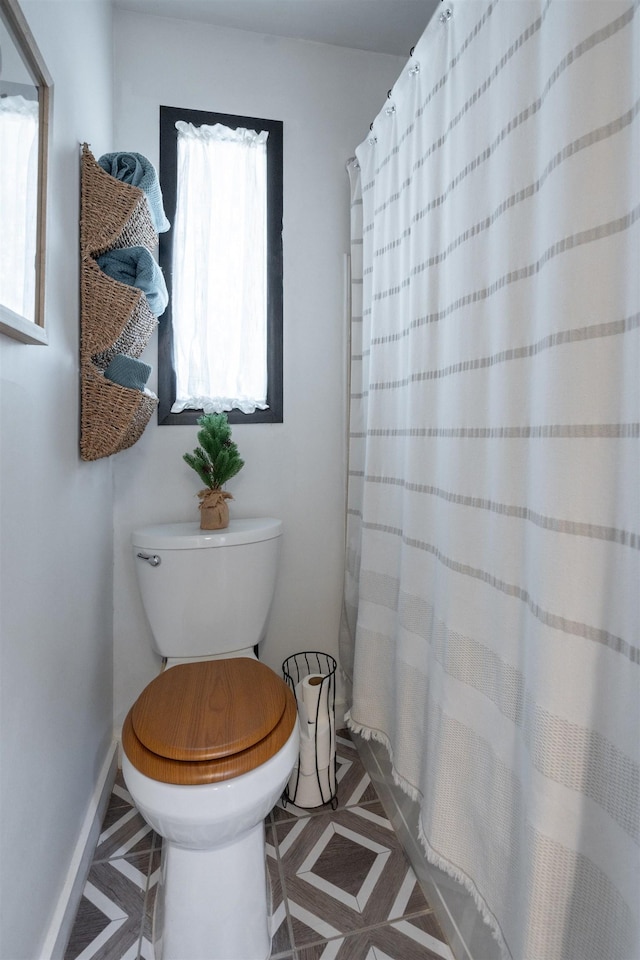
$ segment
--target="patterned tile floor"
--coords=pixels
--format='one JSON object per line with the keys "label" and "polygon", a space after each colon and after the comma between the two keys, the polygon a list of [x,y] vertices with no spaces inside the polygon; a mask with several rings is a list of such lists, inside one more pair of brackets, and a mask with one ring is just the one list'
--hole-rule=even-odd
{"label": "patterned tile floor", "polygon": [[[266,821],[267,861],[272,885],[273,909],[271,960],[454,960],[434,914],[426,900],[347,731],[339,731],[337,748],[339,805],[335,811],[328,806],[311,811],[279,803]],[[113,792],[64,960],[154,960],[151,942],[152,916],[160,864],[160,840],[137,813],[119,773]]]}

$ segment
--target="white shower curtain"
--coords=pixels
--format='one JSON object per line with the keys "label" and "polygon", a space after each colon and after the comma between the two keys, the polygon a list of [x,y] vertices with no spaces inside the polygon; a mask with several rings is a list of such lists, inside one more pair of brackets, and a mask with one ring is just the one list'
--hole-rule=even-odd
{"label": "white shower curtain", "polygon": [[350,726],[388,746],[397,783],[419,802],[421,836],[428,858],[465,884],[494,930],[501,952],[514,960],[638,960],[640,877],[640,600],[640,238],[640,10],[637,2],[545,0],[444,0],[350,166],[352,186],[352,351],[348,534],[341,660],[353,686]]}

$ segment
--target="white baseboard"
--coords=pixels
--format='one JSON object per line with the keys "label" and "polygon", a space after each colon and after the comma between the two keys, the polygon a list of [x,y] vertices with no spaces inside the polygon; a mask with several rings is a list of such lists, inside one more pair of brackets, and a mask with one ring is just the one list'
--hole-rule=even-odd
{"label": "white baseboard", "polygon": [[41,960],[63,960],[65,952],[91,864],[102,824],[117,772],[117,744],[115,740],[111,745],[100,773],[87,811],[49,928],[40,954]]}

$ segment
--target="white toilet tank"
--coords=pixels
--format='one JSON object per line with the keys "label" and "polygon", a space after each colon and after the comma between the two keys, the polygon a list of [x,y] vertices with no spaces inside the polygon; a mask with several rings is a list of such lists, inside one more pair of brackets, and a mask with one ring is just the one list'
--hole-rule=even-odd
{"label": "white toilet tank", "polygon": [[136,529],[132,536],[137,575],[143,602],[152,632],[154,648],[162,656],[172,659],[223,655],[252,647],[262,639],[265,632],[275,587],[282,525],[280,520],[271,518],[232,519],[226,529],[215,531],[202,531],[197,522],[165,524]]}

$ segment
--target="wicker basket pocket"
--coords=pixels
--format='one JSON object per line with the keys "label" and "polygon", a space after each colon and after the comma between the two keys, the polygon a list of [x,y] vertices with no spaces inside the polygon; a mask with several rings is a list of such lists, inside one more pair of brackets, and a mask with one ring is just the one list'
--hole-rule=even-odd
{"label": "wicker basket pocket", "polygon": [[139,188],[115,179],[99,166],[85,143],[82,150],[81,193],[81,224],[80,228],[81,252],[83,256],[98,256],[112,249],[134,246],[143,246],[150,250],[154,249],[159,241],[152,222],[145,193]]}
{"label": "wicker basket pocket", "polygon": [[142,297],[139,301],[130,317],[117,338],[109,348],[90,354],[92,362],[103,371],[117,354],[125,354],[136,359],[140,357],[157,325],[157,320],[147,307],[146,298]]}
{"label": "wicker basket pocket", "polygon": [[106,379],[102,372],[89,363],[82,366],[82,384],[81,429],[80,452],[83,460],[95,460],[112,455],[133,445],[141,436],[157,405],[157,398],[138,391],[125,388]]}
{"label": "wicker basket pocket", "polygon": [[134,357],[139,357],[147,344],[157,324],[157,320],[151,311],[144,293],[135,287],[119,282],[105,274],[91,258],[85,258],[81,266],[82,304],[82,321],[81,354],[83,362],[91,360],[104,369],[116,353],[125,353]]}
{"label": "wicker basket pocket", "polygon": [[143,402],[137,406],[133,416],[121,438],[119,449],[124,450],[134,445],[141,436],[150,420],[158,404],[157,399],[143,394]]}

